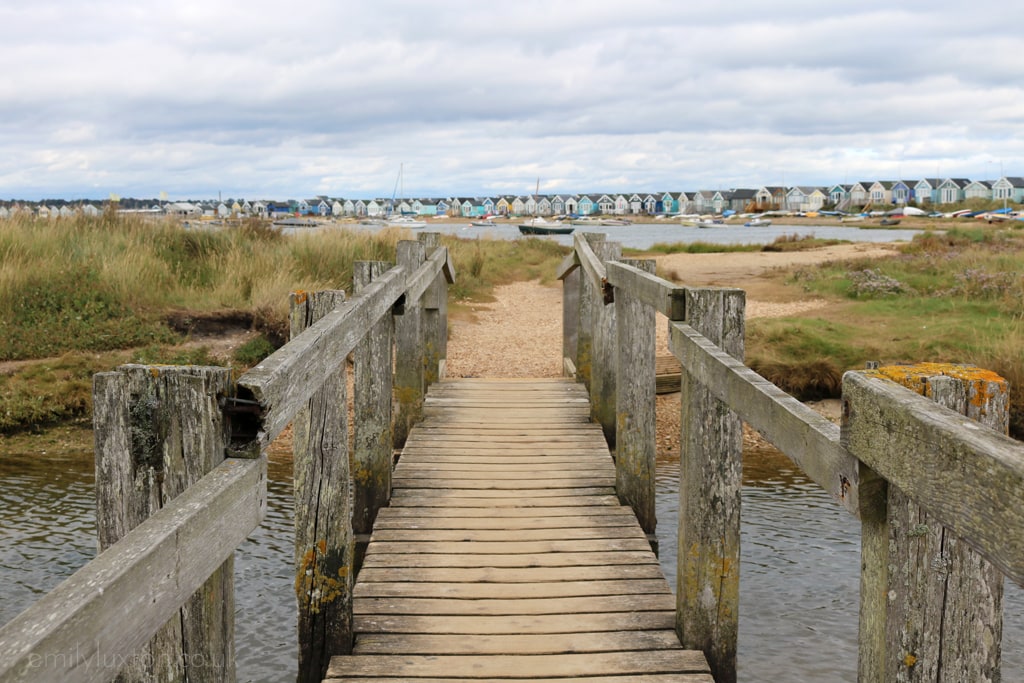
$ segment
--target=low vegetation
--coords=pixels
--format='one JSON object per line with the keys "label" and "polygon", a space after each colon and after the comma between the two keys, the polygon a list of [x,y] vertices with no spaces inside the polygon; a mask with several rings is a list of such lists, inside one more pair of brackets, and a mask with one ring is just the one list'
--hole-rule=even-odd
{"label": "low vegetation", "polygon": [[827,239],[822,239],[809,235],[788,234],[779,236],[771,243],[765,245],[753,244],[724,244],[699,241],[692,242],[662,243],[657,243],[643,253],[666,254],[686,253],[691,254],[741,252],[781,252],[805,250],[843,243],[843,240]]}
{"label": "low vegetation", "polygon": [[[394,261],[396,243],[410,234],[399,230],[378,232],[338,229],[287,238],[265,222],[253,221],[226,230],[186,229],[176,223],[112,214],[50,221],[20,217],[0,222],[0,434],[89,415],[92,374],[126,363],[227,364],[241,370],[260,361],[287,337],[288,295],[293,290],[351,289],[352,263],[361,260]],[[457,310],[459,301],[485,298],[495,285],[520,279],[551,279],[568,250],[547,240],[482,241],[445,238],[457,273],[452,306]],[[232,358],[214,358],[204,345],[183,345],[194,331],[217,320],[244,320],[261,334],[236,350]]]}
{"label": "low vegetation", "polygon": [[807,317],[755,319],[748,324],[747,360],[753,368],[794,395],[805,399],[836,396],[842,371],[864,367],[865,361],[876,360],[888,363],[932,361],[970,363],[997,372],[1009,381],[1011,389],[1011,431],[1020,439],[1024,433],[1024,232],[987,228],[923,234],[902,248],[898,256],[883,260],[829,263],[792,272],[788,282],[833,303]]}
{"label": "low vegetation", "polygon": [[[265,223],[253,222],[222,231],[186,230],[174,223],[108,215],[97,218],[48,221],[17,219],[0,222],[0,433],[10,433],[89,416],[92,374],[126,363],[231,364],[238,372],[258,362],[286,338],[288,294],[297,289],[350,288],[352,265],[357,260],[393,260],[397,241],[409,233],[337,230],[286,238]],[[997,372],[1010,381],[1012,432],[1024,435],[1024,231],[986,226],[924,234],[903,247],[899,256],[884,260],[830,263],[789,273],[787,282],[831,303],[803,317],[750,320],[746,356],[751,367],[804,400],[837,395],[842,371],[863,367],[866,361],[899,362],[937,361],[973,363]],[[444,237],[458,275],[450,296],[453,313],[469,301],[487,300],[494,286],[518,280],[551,280],[568,249],[545,239],[473,240]],[[184,344],[199,324],[218,319],[242,320],[261,333],[223,359],[201,344]],[[654,252],[797,249],[824,246],[822,240],[790,234],[767,246],[693,244],[655,246]]]}

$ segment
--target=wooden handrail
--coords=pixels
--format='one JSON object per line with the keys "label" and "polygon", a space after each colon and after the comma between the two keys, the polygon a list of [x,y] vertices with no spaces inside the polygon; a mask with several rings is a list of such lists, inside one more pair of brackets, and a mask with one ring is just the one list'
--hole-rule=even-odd
{"label": "wooden handrail", "polygon": [[266,461],[228,459],[173,500],[0,629],[0,683],[84,683],[110,680],[131,658],[133,652],[146,643],[261,522],[266,508]]}
{"label": "wooden handrail", "polygon": [[847,427],[843,435],[846,447],[865,465],[904,493],[943,525],[951,529],[1017,584],[1024,587],[1024,508],[1019,504],[1024,498],[1024,444],[889,381],[856,373],[846,373],[843,388]]}
{"label": "wooden handrail", "polygon": [[[681,517],[679,562],[677,626],[685,646],[703,649],[717,681],[735,681],[737,597],[726,584],[737,587],[739,516],[738,436],[732,414],[757,430],[861,522],[862,546],[859,674],[862,681],[891,681],[900,667],[913,667],[915,658],[894,654],[926,630],[942,631],[945,646],[976,678],[997,671],[1000,633],[995,616],[1001,605],[1002,577],[983,560],[1024,586],[1024,513],[1017,504],[1024,496],[1024,445],[998,432],[997,412],[1005,410],[1005,383],[998,379],[983,389],[966,389],[961,380],[936,374],[929,379],[931,401],[881,379],[848,372],[844,378],[844,421],[840,428],[757,374],[743,363],[743,292],[681,287],[613,258],[598,258],[601,235],[575,236],[573,252],[558,267],[564,286],[564,367],[590,386],[592,401],[608,403],[607,395],[596,396],[588,380],[602,362],[647,373],[630,358],[638,351],[618,325],[618,355],[608,359],[593,353],[616,328],[594,312],[619,299],[638,301],[670,318],[670,348],[682,367],[682,443],[685,489],[680,495],[690,507]],[[904,584],[942,581],[949,570],[951,585],[962,584],[953,604],[922,604],[920,595],[894,595]],[[618,415],[652,420],[653,391],[643,396],[634,389],[614,399]],[[635,472],[648,470],[629,457],[616,460],[629,465],[617,484],[632,493],[648,484]],[[955,561],[943,549],[944,528],[978,551],[981,559],[957,549]],[[940,558],[898,549],[926,532],[938,539],[928,545]],[[708,495],[714,496],[717,518],[702,517]],[[938,531],[925,524],[907,504],[917,503]],[[934,402],[951,402],[979,423]],[[993,631],[981,636],[970,629],[982,622]],[[903,515],[918,523],[908,534]],[[631,500],[641,520],[648,513]],[[630,313],[630,325],[646,324]],[[955,398],[966,391],[972,398]]]}
{"label": "wooden handrail", "polygon": [[798,465],[812,479],[852,514],[859,516],[858,499],[858,462],[840,444],[840,428],[726,353],[685,323],[671,323],[670,328],[670,347],[685,371],[735,410],[740,417]]}

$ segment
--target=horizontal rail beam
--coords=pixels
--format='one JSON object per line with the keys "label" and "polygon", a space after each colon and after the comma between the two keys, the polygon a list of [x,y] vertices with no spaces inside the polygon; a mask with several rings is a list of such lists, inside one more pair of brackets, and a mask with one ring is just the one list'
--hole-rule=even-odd
{"label": "horizontal rail beam", "polygon": [[[301,333],[280,349],[241,377],[238,382],[240,393],[249,392],[239,398],[253,400],[259,404],[258,428],[246,433],[256,433],[255,441],[234,437],[231,450],[236,455],[253,457],[268,445],[291,421],[297,412],[321,385],[325,377],[338,367],[378,320],[389,312],[406,290],[406,271],[400,267],[395,267]],[[237,435],[240,431],[233,427],[232,431]]]}
{"label": "horizontal rail beam", "polygon": [[683,320],[685,316],[685,298],[686,288],[674,285],[668,281],[623,262],[608,262],[606,266],[608,283],[615,287],[628,290],[631,295],[666,316],[671,320]]}
{"label": "horizontal rail beam", "polygon": [[580,266],[580,262],[574,249],[572,252],[565,257],[558,267],[556,273],[556,279],[563,280]]}
{"label": "horizontal rail beam", "polygon": [[262,520],[266,506],[266,461],[262,459],[225,461],[2,628],[0,632],[0,683],[86,683],[110,680],[206,580]]}
{"label": "horizontal rail beam", "polygon": [[[445,273],[447,278],[448,272],[446,268],[448,250],[442,247],[433,252],[426,260],[406,282],[406,301],[418,301],[434,281],[439,273]],[[452,279],[447,281],[451,283]]]}
{"label": "horizontal rail beam", "polygon": [[856,459],[840,445],[840,428],[722,350],[687,324],[674,322],[670,326],[670,348],[685,370],[793,461],[812,479],[852,514],[859,515],[858,496],[858,464]]}
{"label": "horizontal rail beam", "polygon": [[849,372],[843,377],[844,421],[842,437],[847,449],[882,478],[898,488],[937,520],[982,554],[1017,584],[1024,585],[1024,459],[1024,444],[939,405],[893,382]]}
{"label": "horizontal rail beam", "polygon": [[578,233],[574,235],[574,242],[575,252],[580,264],[584,271],[594,284],[598,288],[603,290],[607,283],[607,273],[604,263],[598,257],[585,237]]}

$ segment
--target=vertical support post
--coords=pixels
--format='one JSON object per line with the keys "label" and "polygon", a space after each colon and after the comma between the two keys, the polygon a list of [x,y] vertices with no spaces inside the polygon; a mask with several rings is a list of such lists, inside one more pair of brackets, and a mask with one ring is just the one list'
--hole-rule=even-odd
{"label": "vertical support post", "polygon": [[[578,376],[578,337],[580,326],[581,274],[582,268],[575,268],[563,278],[563,299],[562,303],[563,331],[562,357],[563,361],[563,376]],[[572,370],[568,366],[567,361],[572,363]]]}
{"label": "vertical support post", "polygon": [[[602,293],[585,273],[580,274],[580,284],[577,344],[575,361],[578,379],[583,382],[589,391],[591,387],[593,343],[593,326],[597,307],[602,306]],[[605,240],[605,235],[596,233],[585,233],[583,236],[592,247]]]}
{"label": "vertical support post", "polygon": [[[616,459],[616,490],[621,502],[631,506],[644,532],[653,540],[656,527],[655,498],[656,468],[656,314],[653,308],[642,303],[627,291],[620,289],[615,294],[617,336],[616,343],[617,352]],[[648,273],[655,273],[656,260],[633,260],[630,264]]]}
{"label": "vertical support post", "polygon": [[[392,424],[392,402],[394,319],[391,315],[386,315],[370,329],[365,339],[356,346],[354,353],[354,403],[353,512],[352,519],[353,531],[357,536],[370,534],[378,510],[389,502],[391,489],[393,431]],[[387,271],[391,264],[380,262],[355,262],[354,267],[354,289],[357,293]],[[357,563],[362,553],[357,545]]]}
{"label": "vertical support post", "polygon": [[[947,529],[933,520],[900,489],[889,484],[873,507],[878,523],[863,534],[867,545],[862,545],[862,582],[859,666],[859,681],[911,680],[927,683],[1000,680],[1003,580],[1001,573]],[[944,406],[1005,434],[1008,430],[1008,384],[1000,377],[972,366],[924,363],[916,365],[886,366],[867,373],[890,379]]]}
{"label": "vertical support post", "polygon": [[[425,391],[423,313],[421,301],[406,300],[403,313],[395,318],[396,351],[394,389],[396,404],[394,427],[394,448],[402,448],[413,425],[421,418]],[[397,245],[397,261],[407,274],[413,274],[425,261],[425,245],[416,241],[399,241]]]}
{"label": "vertical support post", "polygon": [[[444,377],[447,348],[447,283],[443,274],[439,272],[433,283],[423,297],[423,321],[425,364],[424,382],[426,388]],[[418,240],[425,246],[425,257],[429,258],[440,246],[440,233],[419,233]]]}
{"label": "vertical support post", "polygon": [[[301,683],[322,681],[331,656],[350,653],[352,644],[352,598],[354,547],[349,496],[349,474],[346,366],[335,370],[293,420],[293,438],[295,553],[296,576],[295,587],[298,609],[299,669],[297,680]],[[291,301],[291,335],[296,336],[344,301],[344,291],[293,294]]]}
{"label": "vertical support post", "polygon": [[[614,451],[616,442],[616,360],[617,356],[616,331],[616,307],[605,302],[604,293],[602,287],[594,287],[592,342],[592,357],[590,379],[591,414],[593,419],[601,425],[609,448]],[[621,258],[621,244],[601,241],[592,245],[596,256],[603,262],[616,261]]]}
{"label": "vertical support post", "polygon": [[[714,678],[719,683],[735,683],[739,606],[740,519],[742,472],[742,422],[728,407],[687,374],[685,368],[681,374],[681,443],[676,626],[683,647],[702,650],[707,658]],[[685,306],[686,322],[741,362],[744,356],[744,328],[745,294],[741,289],[687,289]]]}
{"label": "vertical support post", "polygon": [[[96,374],[93,387],[96,466],[97,526],[100,551],[106,549],[222,462],[225,454],[225,431],[219,400],[229,393],[230,370],[218,367],[125,365],[114,372]],[[129,657],[118,681],[235,681],[233,570],[233,555],[182,605],[179,615],[168,621],[137,657]]]}

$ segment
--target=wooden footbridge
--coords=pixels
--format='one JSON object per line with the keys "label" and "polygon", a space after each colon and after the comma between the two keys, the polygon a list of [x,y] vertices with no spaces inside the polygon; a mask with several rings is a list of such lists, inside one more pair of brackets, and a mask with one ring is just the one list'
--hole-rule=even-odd
{"label": "wooden footbridge", "polygon": [[[600,235],[580,235],[562,267],[565,379],[533,380],[445,379],[447,286],[456,273],[437,234],[399,243],[395,264],[357,263],[352,296],[330,291],[293,295],[292,342],[234,382],[226,368],[127,366],[94,378],[98,533],[103,553],[0,630],[0,681],[234,681],[234,590],[233,551],[263,518],[266,501],[266,447],[291,424],[295,473],[295,555],[300,681],[406,681],[525,680],[633,683],[735,681],[739,611],[741,436],[743,421],[761,432],[862,523],[860,611],[858,681],[998,681],[1003,576],[1024,583],[1024,446],[1006,436],[1006,384],[998,376],[965,366],[874,368],[844,376],[842,427],[829,423],[743,365],[743,291],[679,287],[654,276],[650,261],[628,261]],[[668,320],[671,352],[682,368],[679,557],[673,595],[651,550],[654,516],[655,327],[658,314]]]}

